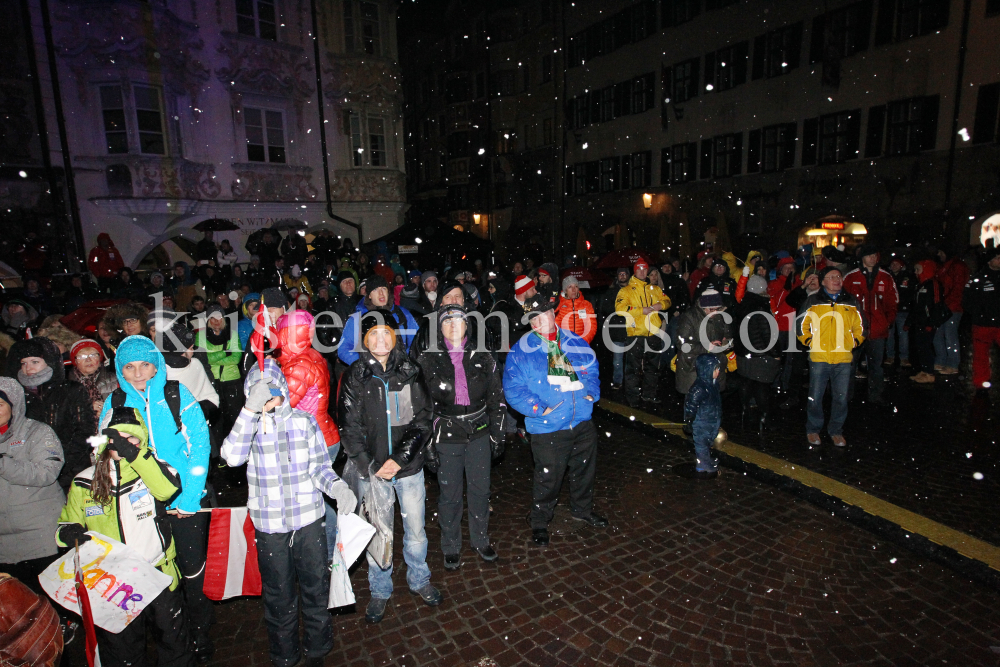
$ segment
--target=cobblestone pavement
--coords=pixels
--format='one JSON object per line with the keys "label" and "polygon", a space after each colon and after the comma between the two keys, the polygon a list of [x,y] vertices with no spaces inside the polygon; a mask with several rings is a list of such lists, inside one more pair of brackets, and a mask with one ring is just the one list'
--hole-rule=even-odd
{"label": "cobblestone pavement", "polygon": [[[336,640],[326,665],[556,666],[617,665],[896,665],[1000,665],[1000,593],[970,583],[950,570],[889,544],[796,498],[744,476],[726,472],[710,483],[680,480],[668,468],[690,456],[674,446],[598,419],[600,438],[595,510],[607,515],[613,526],[600,531],[569,520],[564,509],[558,511],[549,548],[533,547],[525,518],[530,504],[530,451],[513,446],[493,474],[491,535],[502,559],[487,565],[466,547],[460,571],[445,573],[434,514],[437,482],[428,481],[428,563],[446,599],[439,608],[428,608],[407,593],[402,567],[394,573],[397,589],[382,624],[366,625],[362,613],[368,600],[366,564],[358,566],[352,576],[359,610],[335,616]],[[268,664],[266,631],[259,598],[242,598],[218,605],[216,665],[247,667]],[[397,535],[396,563],[403,562]]]}
{"label": "cobblestone pavement", "polygon": [[[886,396],[890,406],[872,406],[865,401],[866,380],[859,378],[845,427],[846,449],[834,448],[824,433],[822,447],[812,449],[805,440],[805,403],[808,390],[803,386],[800,404],[789,412],[777,408],[781,398],[774,397],[770,425],[762,438],[751,423],[742,424],[741,398],[734,393],[725,397],[723,425],[733,441],[808,468],[978,538],[1000,545],[1000,522],[996,521],[996,500],[1000,495],[1000,394],[973,396],[963,376],[939,377],[935,385],[915,385],[909,379],[911,369],[886,369]],[[682,418],[682,396],[673,390],[672,377],[667,373],[660,394],[665,403],[657,408],[644,405],[642,409],[679,422]],[[604,388],[603,397],[624,403],[624,393]]]}

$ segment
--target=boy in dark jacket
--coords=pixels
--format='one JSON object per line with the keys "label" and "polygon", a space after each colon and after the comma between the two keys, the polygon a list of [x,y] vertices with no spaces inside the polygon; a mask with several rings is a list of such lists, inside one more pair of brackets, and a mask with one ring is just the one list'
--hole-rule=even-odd
{"label": "boy in dark jacket", "polygon": [[697,379],[688,391],[684,406],[684,420],[692,424],[696,458],[696,463],[678,465],[673,470],[680,476],[695,479],[712,479],[718,475],[717,462],[712,458],[710,448],[718,433],[721,425],[721,396],[718,380],[721,369],[720,361],[716,355],[708,354],[700,354],[696,360]]}

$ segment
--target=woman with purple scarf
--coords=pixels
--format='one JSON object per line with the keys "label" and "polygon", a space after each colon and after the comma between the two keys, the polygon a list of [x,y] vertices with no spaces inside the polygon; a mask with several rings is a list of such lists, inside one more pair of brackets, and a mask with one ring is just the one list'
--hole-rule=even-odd
{"label": "woman with purple scarf", "polygon": [[454,570],[461,566],[463,495],[463,477],[467,488],[469,512],[469,539],[472,547],[485,562],[493,562],[499,558],[488,537],[490,474],[492,460],[502,455],[506,412],[502,389],[502,372],[493,354],[488,349],[475,349],[475,341],[468,341],[468,315],[462,305],[447,305],[438,312],[440,338],[437,345],[421,352],[416,360],[423,370],[434,404],[434,425],[433,436],[440,458],[437,474],[440,487],[439,518],[445,569]]}

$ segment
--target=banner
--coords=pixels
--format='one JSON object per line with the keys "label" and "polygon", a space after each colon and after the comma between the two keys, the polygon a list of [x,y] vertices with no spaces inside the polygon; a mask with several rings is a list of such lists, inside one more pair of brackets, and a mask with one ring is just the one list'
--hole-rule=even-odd
{"label": "banner", "polygon": [[203,589],[205,596],[212,600],[219,601],[238,596],[261,596],[261,578],[259,570],[254,528],[246,507],[238,508],[213,508],[209,532],[207,556]]}
{"label": "banner", "polygon": [[[172,582],[172,578],[158,570],[130,547],[98,533],[86,532],[93,538],[79,546],[79,554],[83,583],[87,590],[94,624],[112,633],[119,633],[131,622]],[[43,589],[57,603],[74,612],[79,612],[81,604],[76,593],[75,563],[76,550],[71,550],[54,562],[39,575],[39,581]]]}

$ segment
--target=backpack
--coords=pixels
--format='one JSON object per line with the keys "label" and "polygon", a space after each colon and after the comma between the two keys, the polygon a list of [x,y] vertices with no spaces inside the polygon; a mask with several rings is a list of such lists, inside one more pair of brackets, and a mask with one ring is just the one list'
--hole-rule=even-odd
{"label": "backpack", "polygon": [[[177,429],[176,433],[180,433],[183,425],[181,417],[180,394],[180,383],[176,380],[166,380],[164,388],[164,395],[168,406],[174,419]],[[124,390],[119,387],[114,390],[111,395],[111,405],[112,409],[125,407],[127,396]]]}

